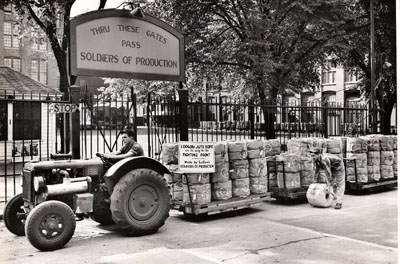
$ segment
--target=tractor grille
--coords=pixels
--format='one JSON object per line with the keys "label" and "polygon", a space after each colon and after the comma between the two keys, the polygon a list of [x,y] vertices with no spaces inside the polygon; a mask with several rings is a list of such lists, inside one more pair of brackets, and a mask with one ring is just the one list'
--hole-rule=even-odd
{"label": "tractor grille", "polygon": [[32,201],[33,197],[32,198],[33,190],[33,184],[32,171],[23,169],[23,174],[23,199],[26,201]]}

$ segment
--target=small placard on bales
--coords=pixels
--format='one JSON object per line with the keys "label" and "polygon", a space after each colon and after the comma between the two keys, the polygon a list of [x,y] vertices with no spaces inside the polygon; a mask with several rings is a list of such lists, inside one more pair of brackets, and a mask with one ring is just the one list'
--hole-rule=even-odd
{"label": "small placard on bales", "polygon": [[179,142],[179,170],[183,172],[192,173],[215,173],[215,160],[214,145],[213,143],[195,142]]}

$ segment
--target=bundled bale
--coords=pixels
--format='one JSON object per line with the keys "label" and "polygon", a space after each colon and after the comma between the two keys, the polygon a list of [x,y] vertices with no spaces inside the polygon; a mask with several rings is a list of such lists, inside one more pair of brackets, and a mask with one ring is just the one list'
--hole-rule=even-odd
{"label": "bundled bale", "polygon": [[191,184],[206,184],[210,183],[210,178],[209,173],[186,173],[186,176],[182,177],[182,182],[186,184],[188,183]]}
{"label": "bundled bale", "polygon": [[249,178],[242,178],[240,179],[232,180],[232,197],[242,197],[242,198],[246,197],[250,195],[250,188],[249,186],[250,182]]}
{"label": "bundled bale", "polygon": [[341,139],[339,138],[331,138],[326,140],[327,146],[327,153],[336,154],[342,154],[343,152],[343,144]]}
{"label": "bundled bale", "polygon": [[381,178],[383,179],[387,179],[392,178],[394,177],[394,173],[393,166],[385,165],[381,165],[380,170],[381,174]]}
{"label": "bundled bale", "polygon": [[166,165],[171,164],[178,164],[178,149],[179,151],[178,143],[166,143],[162,145],[162,163]]}
{"label": "bundled bale", "polygon": [[385,136],[381,135],[380,137],[379,135],[380,145],[381,151],[393,151],[394,144],[392,136]]}
{"label": "bundled bale", "polygon": [[367,165],[370,166],[377,166],[379,167],[381,163],[381,153],[378,151],[369,151],[367,154]]}
{"label": "bundled bale", "polygon": [[256,159],[249,159],[249,176],[252,177],[266,177],[268,173],[266,162],[266,158],[260,158]]}
{"label": "bundled bale", "polygon": [[220,143],[215,143],[214,147],[215,159],[215,163],[220,163],[229,162],[228,153],[228,146],[227,142],[218,142]]}
{"label": "bundled bale", "polygon": [[364,138],[356,137],[348,137],[347,139],[346,148],[347,146],[346,152],[349,153],[367,153],[368,149],[368,140]]}
{"label": "bundled bale", "polygon": [[[295,173],[300,172],[300,156],[296,154],[286,153],[282,153],[276,157],[277,165],[277,171],[280,172],[291,172]],[[283,160],[283,165],[282,163]]]}
{"label": "bundled bale", "polygon": [[248,140],[246,141],[246,145],[248,157],[248,159],[254,159],[263,158],[265,157],[264,142],[260,139],[256,139],[254,140]]}
{"label": "bundled bale", "polygon": [[219,201],[227,200],[231,198],[232,198],[232,181],[228,180],[229,181],[223,182],[213,183],[211,187],[211,194],[212,200]]}
{"label": "bundled bale", "polygon": [[358,182],[362,182],[363,183],[368,182],[368,169],[367,171],[368,158],[367,153],[347,153],[347,159],[350,159],[346,162],[346,166],[347,180],[351,182],[355,182],[356,180],[356,174],[357,172],[357,177]]}
{"label": "bundled bale", "polygon": [[230,165],[229,176],[231,180],[233,180],[243,178],[248,178],[249,176],[249,164],[248,160],[244,159],[246,160],[234,160],[229,163]]}
{"label": "bundled bale", "polygon": [[[397,158],[398,160],[397,153],[397,148],[393,150],[394,154],[393,167],[394,174],[394,177],[397,177],[398,166],[397,168],[398,161]],[[397,142],[396,143],[397,145]]]}
{"label": "bundled bale", "polygon": [[393,166],[394,162],[394,152],[392,151],[381,151],[380,154],[380,161],[381,165],[384,165]]}
{"label": "bundled bale", "polygon": [[368,181],[370,182],[375,181],[379,181],[381,178],[380,170],[380,166],[373,165],[371,166],[367,166],[368,176]]}
{"label": "bundled bale", "polygon": [[326,139],[322,138],[312,138],[312,139],[308,141],[308,147],[310,152],[313,153],[318,154],[322,154],[327,152],[327,144]]}
{"label": "bundled bale", "polygon": [[260,177],[250,177],[250,193],[255,194],[264,194],[268,192],[268,188],[267,183],[268,185],[268,180],[267,176],[262,176]]}
{"label": "bundled bale", "polygon": [[211,182],[214,183],[221,183],[226,182],[230,180],[229,175],[229,162],[225,162],[221,163],[216,163],[215,166],[215,173],[211,173]]}
{"label": "bundled bale", "polygon": [[287,152],[290,153],[297,153],[299,154],[308,152],[308,149],[307,144],[303,144],[301,140],[296,138],[293,138],[289,140],[287,144]]}
{"label": "bundled bale", "polygon": [[380,137],[375,135],[367,135],[369,136],[362,137],[360,137],[368,141],[367,145],[368,144],[367,148],[369,152],[375,152],[380,151]]}
{"label": "bundled bale", "polygon": [[172,200],[177,201],[182,201],[183,199],[183,186],[184,186],[182,182],[175,182],[170,185],[170,189],[172,198]]}
{"label": "bundled bale", "polygon": [[182,174],[178,172],[178,165],[176,164],[169,164],[171,165],[166,165],[166,166],[171,173],[169,174],[164,174],[164,177],[167,182],[169,186],[171,196],[173,201],[182,201],[183,197],[183,189],[182,178]]}
{"label": "bundled bale", "polygon": [[301,186],[303,187],[307,187],[314,182],[315,174],[315,163],[313,157],[310,155],[303,155],[301,156],[300,157],[300,176]]}
{"label": "bundled bale", "polygon": [[248,159],[247,158],[247,150],[246,143],[244,142],[228,142],[228,151],[229,161],[242,160]]}
{"label": "bundled bale", "polygon": [[279,188],[284,188],[286,187],[287,189],[294,188],[300,188],[301,186],[300,176],[300,172],[289,172],[281,173],[283,172],[278,172],[277,175],[277,184]]}
{"label": "bundled bale", "polygon": [[205,205],[211,202],[211,185],[209,184],[196,184],[194,185],[189,185],[189,187],[186,185],[183,186],[183,202],[186,203],[190,203],[189,188],[190,188],[191,198],[193,204],[201,205]]}
{"label": "bundled bale", "polygon": [[[341,148],[342,146],[341,152],[343,155],[343,157],[346,153],[347,139],[346,137],[330,137],[330,139],[334,139],[342,141],[341,142]],[[329,151],[329,147],[327,145],[327,152],[329,153],[336,154]],[[327,143],[328,145],[328,142]]]}
{"label": "bundled bale", "polygon": [[279,140],[277,139],[269,139],[271,140],[267,140],[263,141],[264,145],[265,156],[268,157],[268,156],[272,156],[279,155],[281,151],[281,145]]}

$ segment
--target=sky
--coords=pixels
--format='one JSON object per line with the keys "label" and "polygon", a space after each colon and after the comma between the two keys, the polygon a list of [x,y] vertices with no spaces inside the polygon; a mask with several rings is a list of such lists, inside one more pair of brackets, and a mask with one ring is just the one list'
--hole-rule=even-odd
{"label": "sky", "polygon": [[[71,12],[71,17],[72,17],[91,11],[97,10],[97,9],[99,5],[99,0],[76,0],[72,7]],[[126,0],[108,0],[105,8],[114,8],[118,7],[121,3],[128,1]]]}

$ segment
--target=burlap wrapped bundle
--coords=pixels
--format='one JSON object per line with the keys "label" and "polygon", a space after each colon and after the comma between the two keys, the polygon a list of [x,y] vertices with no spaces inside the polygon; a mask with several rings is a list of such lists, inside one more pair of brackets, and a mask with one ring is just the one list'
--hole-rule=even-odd
{"label": "burlap wrapped bundle", "polygon": [[264,145],[265,156],[270,156],[279,155],[281,151],[281,145],[279,140],[277,139],[269,139],[271,140],[267,140],[263,141]]}
{"label": "burlap wrapped bundle", "polygon": [[[278,173],[279,172],[284,172],[282,171],[289,172],[299,172],[300,170],[300,156],[296,154],[292,154],[282,153],[276,157],[277,164],[276,164]],[[282,162],[280,161],[283,161],[283,165],[282,167]]]}
{"label": "burlap wrapped bundle", "polygon": [[393,145],[393,150],[397,150],[397,135],[392,135]]}
{"label": "burlap wrapped bundle", "polygon": [[394,176],[393,166],[383,165],[381,165],[380,168],[381,178],[384,179],[393,178]]}
{"label": "burlap wrapped bundle", "polygon": [[315,164],[313,156],[309,155],[303,155],[299,157],[300,167],[300,171],[315,171]]}
{"label": "burlap wrapped bundle", "polygon": [[229,162],[228,151],[228,146],[227,142],[217,142],[219,143],[215,143],[214,148],[215,158],[215,162],[218,163]]}
{"label": "burlap wrapped bundle", "polygon": [[232,197],[246,197],[250,195],[250,189],[249,185],[250,181],[249,178],[242,178],[244,179],[240,179],[232,180]]}
{"label": "burlap wrapped bundle", "polygon": [[[286,188],[297,188],[301,187],[300,172],[285,172],[285,178]],[[280,172],[278,172],[277,175],[277,180],[278,186],[279,188],[283,188],[285,187],[284,182],[284,173]]]}
{"label": "burlap wrapped bundle", "polygon": [[[358,182],[364,183],[368,182],[368,169],[366,168],[357,168],[357,176]],[[352,167],[346,169],[347,179],[347,180],[351,182],[355,182],[356,181],[356,177],[354,168]]]}
{"label": "burlap wrapped bundle", "polygon": [[380,151],[380,138],[375,135],[367,135],[369,136],[362,137],[362,138],[367,140],[368,142],[368,151]]}
{"label": "burlap wrapped bundle", "polygon": [[307,187],[315,181],[315,171],[309,170],[305,170],[307,171],[300,171],[300,176],[301,186],[303,187]]}
{"label": "burlap wrapped bundle", "polygon": [[263,176],[265,177],[268,173],[268,171],[266,163],[266,158],[261,158],[257,159],[253,159],[249,160],[249,176],[252,177],[259,177]]}
{"label": "burlap wrapped bundle", "polygon": [[214,183],[220,183],[229,181],[229,163],[223,162],[225,163],[216,163],[215,166],[215,173],[211,173],[211,182]]}
{"label": "burlap wrapped bundle", "polygon": [[368,176],[368,182],[377,181],[379,181],[381,177],[380,172],[380,166],[367,166]]}
{"label": "burlap wrapped bundle", "polygon": [[[205,205],[211,202],[211,184],[196,184],[194,185],[189,185],[193,204],[204,205]],[[186,203],[190,203],[190,199],[187,185],[183,185],[183,202]]]}
{"label": "burlap wrapped bundle", "polygon": [[267,193],[268,189],[267,185],[268,181],[268,178],[266,177],[250,177],[250,193],[255,194],[263,194]]}
{"label": "burlap wrapped bundle", "polygon": [[393,151],[393,145],[394,147],[393,140],[392,136],[379,136],[381,151]]}
{"label": "burlap wrapped bundle", "polygon": [[[347,159],[352,159],[356,160],[356,167],[359,168],[366,168],[368,163],[368,157],[366,153],[347,153]],[[348,166],[354,167],[353,163],[351,162],[347,162],[346,167],[350,167]]]}
{"label": "burlap wrapped bundle", "polygon": [[178,143],[166,143],[162,145],[162,163],[167,165],[170,164],[178,164],[178,149],[179,151]]}
{"label": "burlap wrapped bundle", "polygon": [[339,154],[343,153],[343,151],[342,140],[339,138],[331,138],[326,140],[327,146],[327,153],[335,154]]}
{"label": "burlap wrapped bundle", "polygon": [[186,177],[182,177],[182,182],[186,184],[186,183],[195,184],[205,184],[210,183],[210,177],[209,173],[186,173]]}
{"label": "burlap wrapped bundle", "polygon": [[[330,137],[330,139],[337,139],[341,140],[341,144],[342,148],[341,153],[345,154],[346,152],[346,148],[347,138],[345,137]],[[334,154],[336,153],[331,153]],[[329,151],[328,152],[329,154]]]}
{"label": "burlap wrapped bundle", "polygon": [[175,182],[177,183],[173,183],[170,187],[171,194],[172,198],[172,200],[178,201],[182,201],[183,199],[183,190],[184,186],[182,182]]}
{"label": "burlap wrapped bundle", "polygon": [[231,180],[243,178],[248,178],[249,176],[249,164],[248,160],[234,160],[230,162],[230,166],[229,175]]}
{"label": "burlap wrapped bundle", "polygon": [[308,152],[307,147],[307,146],[304,147],[301,140],[296,138],[291,138],[287,143],[287,147],[288,153],[295,153],[300,154],[304,152]]}
{"label": "burlap wrapped bundle", "polygon": [[381,163],[380,158],[381,160],[381,155],[379,151],[369,151],[367,154],[367,165],[370,166],[380,166]]}
{"label": "burlap wrapped bundle", "polygon": [[211,189],[212,200],[219,201],[227,200],[231,198],[232,198],[232,181],[228,180],[230,181],[225,182],[215,183],[212,184]]}
{"label": "burlap wrapped bundle", "polygon": [[248,159],[247,158],[247,150],[246,143],[244,142],[228,142],[228,151],[229,161],[240,160]]}
{"label": "burlap wrapped bundle", "polygon": [[347,140],[347,144],[346,142],[347,150],[346,148],[347,153],[367,153],[368,149],[368,140],[364,138],[354,137],[348,137]]}
{"label": "burlap wrapped bundle", "polygon": [[393,166],[394,160],[394,152],[392,151],[381,151],[380,154],[380,164],[383,165]]}
{"label": "burlap wrapped bundle", "polygon": [[265,157],[264,144],[263,140],[259,139],[254,139],[256,140],[247,140],[246,143],[248,158],[249,159],[254,159],[263,158]]}
{"label": "burlap wrapped bundle", "polygon": [[[396,176],[397,178],[398,166],[397,168],[398,163],[397,150],[397,145],[395,150],[394,148],[393,154],[394,152],[393,168],[395,178]],[[397,139],[396,141],[396,146],[397,144]]]}

